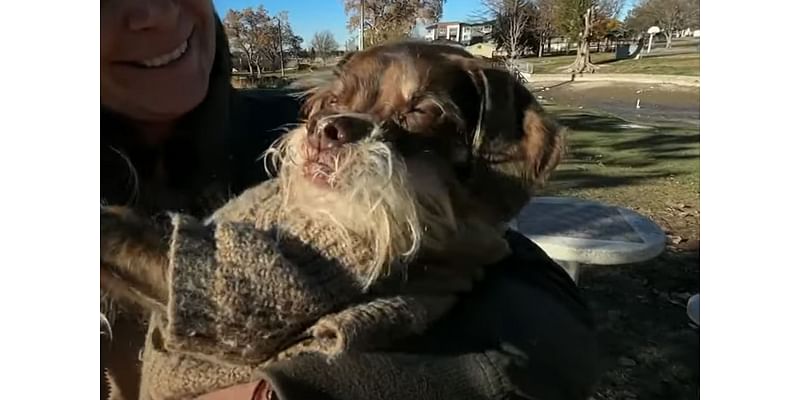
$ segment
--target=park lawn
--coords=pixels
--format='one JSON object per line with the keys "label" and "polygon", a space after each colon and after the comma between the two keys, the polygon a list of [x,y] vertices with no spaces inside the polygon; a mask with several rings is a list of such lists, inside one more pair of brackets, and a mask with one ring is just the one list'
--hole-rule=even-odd
{"label": "park lawn", "polygon": [[599,73],[616,73],[639,74],[668,75],[675,75],[700,76],[700,53],[690,53],[688,54],[661,55],[657,56],[643,57],[638,60],[625,60],[615,61],[600,65]]}
{"label": "park lawn", "polygon": [[699,164],[699,131],[696,127],[684,126],[658,126],[638,127],[614,116],[593,113],[582,110],[552,108],[550,109],[569,130],[567,135],[568,153],[540,194],[545,195],[572,196],[597,200],[634,209],[652,218],[670,233],[685,238],[699,238],[699,196],[700,187]]}
{"label": "park lawn", "polygon": [[[592,63],[597,64],[599,68],[598,73],[654,74],[663,75],[676,75],[699,76],[700,72],[700,53],[658,55],[643,57],[638,60],[631,59],[627,60],[614,60],[614,53],[592,53]],[[534,74],[566,73],[565,69],[576,59],[573,55],[536,58],[526,58],[519,61],[523,72],[527,63],[532,65]]]}
{"label": "park lawn", "polygon": [[690,295],[699,292],[699,153],[699,131],[697,127],[673,122],[669,125],[639,126],[610,115],[554,106],[548,108],[569,130],[567,136],[570,151],[540,195],[576,196],[631,208],[651,218],[664,229],[668,240],[666,250],[656,258],[640,263],[625,265],[584,267],[581,272],[580,287],[592,310],[597,325],[598,339],[603,350],[601,364],[606,366],[595,388],[594,399],[692,399],[699,390],[699,333],[687,324],[685,305]]}
{"label": "park lawn", "polygon": [[[525,58],[518,60],[522,70],[526,72],[525,64],[530,64],[533,68],[533,74],[540,73],[564,73],[565,68],[575,61],[576,56],[572,54],[570,55],[546,56],[541,58],[533,57]],[[614,53],[592,53],[592,60],[594,63],[612,60],[614,57]]]}

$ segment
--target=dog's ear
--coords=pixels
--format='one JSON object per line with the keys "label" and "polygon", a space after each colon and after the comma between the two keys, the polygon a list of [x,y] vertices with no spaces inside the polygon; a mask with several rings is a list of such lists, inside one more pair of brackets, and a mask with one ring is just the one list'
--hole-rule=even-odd
{"label": "dog's ear", "polygon": [[491,199],[490,203],[497,205],[505,219],[517,213],[533,194],[534,189],[545,181],[560,161],[565,150],[565,131],[553,118],[549,116],[526,87],[505,69],[495,68],[475,60],[470,62],[468,70],[480,96],[480,110],[476,129],[471,139],[471,149],[476,166],[473,184],[479,187],[493,185],[504,193],[504,199]]}
{"label": "dog's ear", "polygon": [[479,121],[472,143],[472,148],[475,155],[492,163],[502,164],[510,163],[503,168],[513,170],[518,177],[531,184],[544,182],[560,161],[564,148],[564,129],[551,117],[545,111],[526,87],[505,69],[482,68],[477,71],[476,83],[481,97],[481,103]]}
{"label": "dog's ear", "polygon": [[333,70],[334,76],[339,76],[347,63],[349,62],[354,55],[358,53],[358,51],[352,51],[344,54],[340,60],[338,61]]}
{"label": "dog's ear", "polygon": [[[321,108],[325,95],[325,90],[330,83],[330,79],[314,86],[303,93],[303,103],[301,107],[300,114],[302,117],[306,118],[316,112]],[[333,76],[337,78],[339,77],[347,64],[358,51],[353,51],[344,54],[342,57],[333,68]]]}
{"label": "dog's ear", "polygon": [[321,108],[323,100],[321,87],[315,87],[305,91],[302,96],[303,99],[299,114],[301,118],[307,118],[312,115],[316,113]]}

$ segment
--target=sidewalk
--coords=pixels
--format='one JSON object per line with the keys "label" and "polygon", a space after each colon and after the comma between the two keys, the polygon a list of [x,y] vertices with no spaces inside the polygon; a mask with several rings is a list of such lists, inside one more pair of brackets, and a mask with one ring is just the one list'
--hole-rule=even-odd
{"label": "sidewalk", "polygon": [[[608,74],[596,73],[594,74],[586,73],[582,75],[575,75],[575,82],[606,81],[651,84],[668,84],[695,87],[700,87],[700,76],[664,75],[634,74]],[[571,74],[531,74],[522,72],[522,75],[527,79],[528,84],[537,85],[544,83],[556,83],[567,82],[571,80]]]}

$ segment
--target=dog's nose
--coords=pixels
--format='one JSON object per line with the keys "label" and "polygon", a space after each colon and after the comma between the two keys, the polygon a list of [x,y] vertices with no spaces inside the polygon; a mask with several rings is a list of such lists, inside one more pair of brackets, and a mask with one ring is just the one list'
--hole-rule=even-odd
{"label": "dog's nose", "polygon": [[347,116],[325,118],[320,121],[309,135],[309,141],[312,146],[323,149],[328,149],[357,141],[369,135],[373,126],[372,122],[359,118]]}

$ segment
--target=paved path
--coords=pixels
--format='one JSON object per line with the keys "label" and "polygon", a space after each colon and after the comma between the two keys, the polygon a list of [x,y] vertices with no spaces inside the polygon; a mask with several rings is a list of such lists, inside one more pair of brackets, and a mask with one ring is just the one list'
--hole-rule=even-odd
{"label": "paved path", "polygon": [[[575,81],[580,82],[607,81],[633,83],[656,84],[668,84],[693,87],[700,87],[700,77],[691,76],[669,75],[631,74],[613,74],[609,73],[605,74],[600,73],[590,74],[587,73],[582,76],[578,75],[575,76]],[[556,84],[571,81],[571,74],[534,74],[522,73],[528,82],[535,85],[550,84]]]}
{"label": "paved path", "polygon": [[[632,122],[647,124],[652,123],[666,123],[670,125],[679,125],[700,126],[700,88],[668,84],[660,84],[617,82],[579,82],[555,84],[537,82],[528,86],[542,104],[555,104],[563,107],[593,110],[615,115]],[[639,100],[639,109],[635,106]]]}

